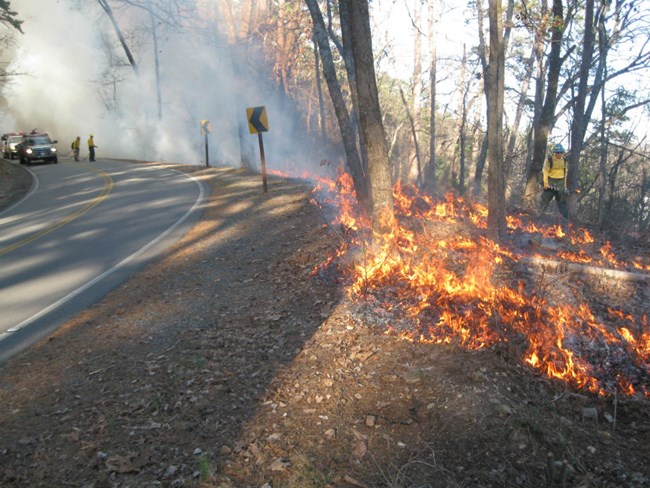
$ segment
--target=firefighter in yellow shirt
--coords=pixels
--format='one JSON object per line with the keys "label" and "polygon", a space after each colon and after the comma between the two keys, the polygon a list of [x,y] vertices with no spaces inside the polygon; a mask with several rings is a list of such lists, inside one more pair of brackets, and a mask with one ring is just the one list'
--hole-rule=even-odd
{"label": "firefighter in yellow shirt", "polygon": [[71,147],[73,151],[75,161],[79,161],[80,145],[81,145],[79,136],[77,136],[77,138],[72,142]]}
{"label": "firefighter in yellow shirt", "polygon": [[543,178],[544,190],[541,197],[541,213],[543,214],[551,201],[555,198],[559,210],[563,217],[568,218],[567,194],[566,179],[566,164],[564,147],[560,144],[555,144],[552,148],[552,153],[546,160],[543,169]]}
{"label": "firefighter in yellow shirt", "polygon": [[94,137],[91,133],[87,142],[88,143],[89,155],[89,161],[95,161],[95,150],[97,147],[94,141]]}

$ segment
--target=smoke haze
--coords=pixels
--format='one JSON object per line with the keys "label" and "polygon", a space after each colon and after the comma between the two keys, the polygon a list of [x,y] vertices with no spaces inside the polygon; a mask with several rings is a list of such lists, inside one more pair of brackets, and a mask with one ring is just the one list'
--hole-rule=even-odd
{"label": "smoke haze", "polygon": [[[58,140],[59,152],[65,156],[75,136],[81,136],[83,157],[88,134],[94,134],[99,156],[196,164],[205,163],[204,137],[200,132],[200,120],[210,120],[213,132],[208,136],[210,164],[239,166],[242,159],[258,167],[259,153],[256,136],[248,135],[245,108],[266,105],[270,130],[263,135],[268,168],[292,173],[307,168],[313,173],[319,169],[319,160],[335,158],[307,145],[296,116],[285,112],[271,90],[243,67],[234,65],[232,52],[224,39],[220,39],[215,25],[200,26],[196,23],[183,28],[167,26],[159,22],[157,27],[161,85],[162,117],[158,117],[154,56],[149,15],[145,11],[119,10],[116,2],[111,3],[121,29],[131,34],[127,41],[138,63],[138,76],[130,67],[108,17],[96,2],[23,0],[11,3],[23,24],[24,35],[17,34],[16,48],[11,53],[8,70],[20,74],[2,89],[7,107],[0,116],[1,132],[39,130]],[[244,147],[240,146],[239,132],[244,127]],[[108,52],[114,64],[121,63],[120,67],[110,66]],[[265,77],[268,70],[260,70],[260,77]],[[214,22],[196,17],[197,22]]]}

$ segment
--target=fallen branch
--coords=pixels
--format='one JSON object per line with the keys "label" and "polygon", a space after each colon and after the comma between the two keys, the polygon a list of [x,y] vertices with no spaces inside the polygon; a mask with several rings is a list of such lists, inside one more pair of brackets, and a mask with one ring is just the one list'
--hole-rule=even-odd
{"label": "fallen branch", "polygon": [[650,274],[604,268],[563,261],[559,261],[540,257],[534,257],[530,258],[520,258],[519,263],[544,269],[545,271],[564,272],[575,272],[587,274],[624,281],[645,281],[650,282]]}

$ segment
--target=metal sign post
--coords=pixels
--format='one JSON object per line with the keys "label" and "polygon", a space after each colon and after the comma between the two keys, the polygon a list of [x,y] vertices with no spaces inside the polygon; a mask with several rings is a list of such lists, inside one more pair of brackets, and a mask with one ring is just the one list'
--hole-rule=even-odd
{"label": "metal sign post", "polygon": [[263,142],[262,133],[258,131],[258,139],[260,151],[261,165],[262,174],[263,180],[263,185],[264,193],[268,192],[266,168],[265,156]]}
{"label": "metal sign post", "polygon": [[201,132],[204,136],[205,155],[206,161],[206,167],[209,167],[209,154],[208,139],[208,135],[212,130],[210,121],[206,120],[201,120]]}
{"label": "metal sign post", "polygon": [[267,132],[269,128],[266,110],[264,106],[252,107],[246,109],[250,135],[257,133],[260,151],[261,165],[264,193],[268,192],[265,155],[263,143],[262,132]]}

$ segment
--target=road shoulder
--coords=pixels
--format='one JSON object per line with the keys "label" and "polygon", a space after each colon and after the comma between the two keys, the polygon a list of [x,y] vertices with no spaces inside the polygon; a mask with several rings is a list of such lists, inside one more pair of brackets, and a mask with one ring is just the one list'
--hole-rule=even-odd
{"label": "road shoulder", "polygon": [[0,159],[0,211],[1,211],[11,206],[25,196],[31,187],[32,183],[32,178],[29,172],[18,164],[6,160]]}

